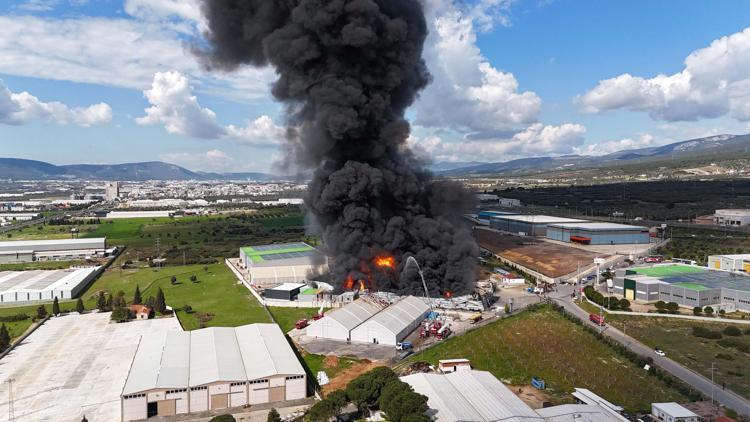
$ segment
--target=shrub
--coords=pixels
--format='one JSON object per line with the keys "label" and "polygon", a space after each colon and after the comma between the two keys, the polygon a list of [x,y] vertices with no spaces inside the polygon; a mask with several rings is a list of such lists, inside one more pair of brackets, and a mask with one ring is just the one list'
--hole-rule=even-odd
{"label": "shrub", "polygon": [[713,331],[701,326],[695,326],[692,328],[693,332],[693,336],[697,337],[709,339],[722,339],[722,334],[717,331]]}
{"label": "shrub", "polygon": [[707,306],[704,309],[704,313],[708,316],[712,316],[714,311],[713,307]]}
{"label": "shrub", "polygon": [[194,283],[197,282],[197,276],[195,275],[191,275],[190,277],[190,281]]}
{"label": "shrub", "polygon": [[750,353],[750,344],[747,344],[738,339],[734,338],[725,338],[716,342],[721,346],[729,348],[734,348],[744,353]]}
{"label": "shrub", "polygon": [[697,306],[693,308],[693,314],[697,316],[699,316],[701,315],[703,311],[702,307],[698,306]]}
{"label": "shrub", "polygon": [[118,322],[124,322],[129,320],[130,318],[130,313],[129,309],[122,307],[116,307],[112,312],[111,316],[111,320]]}
{"label": "shrub", "polygon": [[730,336],[737,337],[742,335],[742,333],[741,329],[735,326],[728,326],[723,330],[723,334]]}
{"label": "shrub", "polygon": [[725,353],[718,353],[716,356],[717,359],[721,359],[731,361],[735,360],[735,358],[733,355]]}
{"label": "shrub", "polygon": [[219,415],[212,418],[209,422],[236,422],[236,420],[233,416],[229,414],[224,414],[226,415]]}
{"label": "shrub", "polygon": [[25,320],[29,318],[28,314],[20,313],[22,314],[18,314],[6,316],[0,316],[0,322],[4,323],[7,322],[16,322]]}

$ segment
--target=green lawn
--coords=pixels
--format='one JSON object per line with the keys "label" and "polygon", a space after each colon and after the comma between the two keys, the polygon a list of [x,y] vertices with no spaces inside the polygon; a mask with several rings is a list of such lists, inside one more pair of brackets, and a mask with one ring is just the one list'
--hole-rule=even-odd
{"label": "green lawn", "polygon": [[[95,307],[99,290],[115,293],[121,290],[125,292],[127,300],[132,300],[136,285],[139,285],[144,301],[150,296],[155,296],[159,287],[163,289],[167,304],[178,310],[177,314],[185,330],[199,329],[201,325],[199,318],[203,314],[207,314],[209,318],[205,326],[237,326],[257,322],[271,322],[263,308],[242,284],[237,284],[237,280],[224,263],[207,265],[208,272],[201,265],[166,267],[158,271],[152,268],[145,268],[130,270],[111,269],[105,272],[83,295],[87,309]],[[187,313],[181,310],[186,305],[191,305],[193,312]],[[170,279],[173,275],[177,277],[177,283],[173,286]],[[195,275],[198,281],[194,283],[190,281],[190,275]]]}
{"label": "green lawn", "polygon": [[297,320],[305,318],[311,320],[313,316],[317,313],[319,308],[297,308],[275,307],[268,307],[269,310],[278,324],[285,333],[293,329]]}
{"label": "green lawn", "polygon": [[338,357],[338,366],[334,367],[326,367],[324,363],[326,356],[317,354],[308,354],[303,355],[303,358],[312,375],[316,377],[319,371],[324,371],[329,378],[330,379],[336,376],[340,373],[351,367],[354,363],[358,362],[359,359],[347,357]]}
{"label": "green lawn", "polygon": [[571,322],[549,307],[543,307],[538,310],[529,311],[492,323],[461,336],[452,337],[440,344],[412,357],[409,361],[424,361],[437,365],[439,359],[454,358],[469,358],[476,369],[489,371],[507,384],[528,385],[532,376],[538,376],[546,380],[549,391],[556,397],[568,398],[574,387],[588,388],[612,402],[623,406],[630,411],[650,409],[650,402],[685,400],[681,395],[627,360],[582,327]]}
{"label": "green lawn", "polygon": [[[13,307],[4,307],[0,308],[0,317],[6,317],[19,314],[26,314],[29,318],[21,321],[11,322],[4,322],[9,331],[11,338],[14,339],[21,335],[33,323],[32,318],[36,318],[37,312],[38,304],[32,305]],[[52,305],[48,303],[45,307],[47,312],[51,312]]]}
{"label": "green lawn", "polygon": [[37,224],[32,226],[13,231],[2,235],[3,240],[31,240],[54,239],[66,239],[71,237],[71,229],[75,227],[79,229],[79,235],[82,237],[97,229],[98,225],[61,225]]}
{"label": "green lawn", "polygon": [[[750,400],[750,355],[732,347],[723,347],[718,340],[711,340],[693,336],[692,330],[694,326],[704,327],[710,330],[719,331],[732,324],[702,322],[665,318],[609,315],[607,320],[610,324],[652,348],[659,348],[665,351],[668,357],[710,378],[712,361],[717,369],[713,375],[718,385],[723,385]],[[750,335],[745,334],[739,337],[731,337],[724,335],[725,339],[731,338],[750,346]],[[750,325],[734,324],[743,331],[750,329]]]}

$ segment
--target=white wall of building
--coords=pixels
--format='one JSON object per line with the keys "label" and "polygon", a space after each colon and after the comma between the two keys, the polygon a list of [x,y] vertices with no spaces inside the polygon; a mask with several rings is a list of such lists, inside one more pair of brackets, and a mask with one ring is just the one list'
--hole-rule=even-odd
{"label": "white wall of building", "polygon": [[356,342],[376,344],[386,344],[395,346],[397,341],[397,334],[389,330],[389,329],[374,321],[369,320],[352,330],[351,337],[351,342]]}
{"label": "white wall of building", "polygon": [[306,336],[326,338],[337,340],[346,341],[350,339],[350,333],[347,328],[335,319],[328,317],[324,317],[311,323],[306,329]]}

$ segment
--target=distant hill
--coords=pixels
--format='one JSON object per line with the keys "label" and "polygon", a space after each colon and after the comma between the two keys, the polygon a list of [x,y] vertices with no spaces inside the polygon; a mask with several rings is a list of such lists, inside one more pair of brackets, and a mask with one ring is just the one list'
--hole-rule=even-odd
{"label": "distant hill", "polygon": [[194,172],[177,165],[156,161],[151,162],[116,164],[81,164],[57,166],[49,163],[32,160],[9,158],[0,158],[0,178],[5,179],[38,180],[66,179],[101,180],[130,181],[161,180],[267,180],[277,177],[263,173],[218,173]]}
{"label": "distant hill", "polygon": [[554,157],[541,157],[525,158],[504,162],[486,163],[463,167],[459,167],[435,172],[443,176],[462,177],[468,176],[536,173],[573,168],[592,168],[667,161],[671,160],[719,157],[730,157],[736,154],[746,155],[750,149],[750,135],[719,135],[677,142],[661,146],[620,151],[602,156],[582,156],[574,155]]}

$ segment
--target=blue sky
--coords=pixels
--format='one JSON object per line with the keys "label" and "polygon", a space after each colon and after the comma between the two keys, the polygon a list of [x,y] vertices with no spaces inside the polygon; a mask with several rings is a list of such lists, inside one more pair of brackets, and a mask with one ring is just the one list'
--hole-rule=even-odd
{"label": "blue sky", "polygon": [[[435,80],[408,113],[414,127],[411,145],[437,161],[502,161],[533,155],[599,154],[621,149],[655,145],[716,133],[750,133],[750,29],[746,32],[749,1],[667,1],[479,0],[473,1],[425,0],[430,31],[424,54]],[[267,86],[274,79],[273,69],[245,69],[235,74],[211,74],[200,67],[184,46],[186,41],[200,36],[203,23],[196,0],[21,0],[3,2],[0,6],[0,126],[0,156],[36,159],[56,163],[105,163],[164,160],[195,169],[217,171],[267,171],[278,157],[284,122],[282,107],[271,99]]]}

